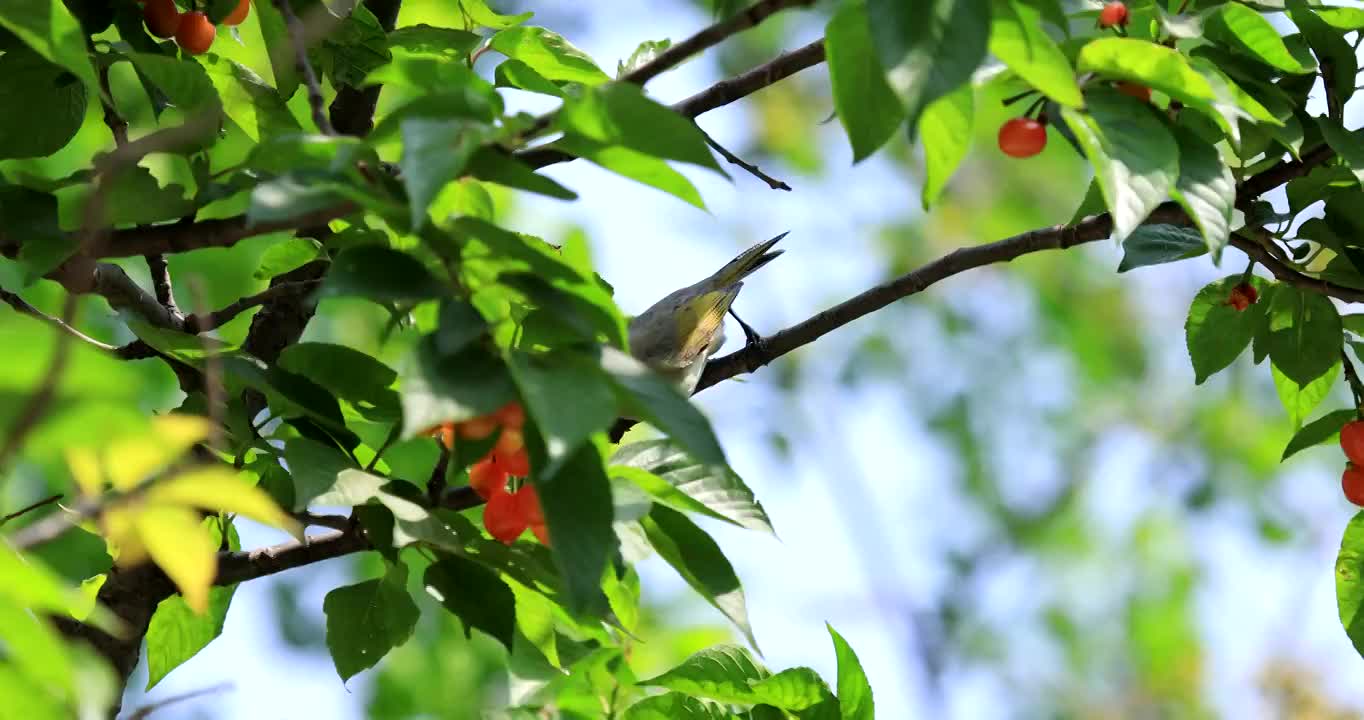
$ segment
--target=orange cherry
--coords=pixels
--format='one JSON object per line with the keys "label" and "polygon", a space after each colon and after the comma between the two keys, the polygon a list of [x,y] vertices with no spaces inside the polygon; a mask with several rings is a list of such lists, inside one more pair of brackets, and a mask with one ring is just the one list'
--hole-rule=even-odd
{"label": "orange cherry", "polygon": [[493,495],[488,501],[483,516],[485,528],[494,538],[508,545],[512,544],[527,528],[528,524],[521,514],[519,501],[510,493],[502,492]]}
{"label": "orange cherry", "polygon": [[222,24],[232,26],[240,25],[247,18],[250,8],[250,0],[241,0],[236,8],[224,18],[221,20]]}
{"label": "orange cherry", "polygon": [[508,473],[495,462],[493,458],[487,458],[473,465],[469,470],[470,484],[478,494],[486,500],[490,500],[494,495],[505,491]]}
{"label": "orange cherry", "polygon": [[170,38],[176,35],[182,19],[182,15],[173,0],[147,0],[143,9],[144,21],[150,33],[154,36],[160,38]]}
{"label": "orange cherry", "polygon": [[475,440],[481,440],[491,435],[498,428],[498,419],[492,414],[475,418],[459,423],[458,428],[460,437]]}
{"label": "orange cherry", "polygon": [[190,55],[199,55],[207,52],[215,40],[217,30],[204,13],[196,11],[191,11],[183,15],[178,28],[175,33],[176,42],[184,52]]}
{"label": "orange cherry", "polygon": [[1364,507],[1364,470],[1352,464],[1348,464],[1342,476],[1342,489],[1347,500],[1355,505]]}
{"label": "orange cherry", "polygon": [[1364,421],[1356,420],[1344,425],[1340,432],[1340,444],[1349,462],[1357,465],[1364,466]]}

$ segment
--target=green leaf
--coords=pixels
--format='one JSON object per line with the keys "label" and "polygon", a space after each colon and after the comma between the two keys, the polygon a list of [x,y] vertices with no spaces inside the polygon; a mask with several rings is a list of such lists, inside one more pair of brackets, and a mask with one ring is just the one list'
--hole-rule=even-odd
{"label": "green leaf", "polygon": [[639,685],[661,687],[691,696],[709,699],[724,703],[749,705],[758,702],[752,689],[753,684],[771,676],[769,672],[754,660],[748,651],[741,647],[730,645],[719,645],[699,651],[677,666],[656,677],[640,681]]}
{"label": "green leaf", "polygon": [[419,260],[409,254],[379,245],[360,245],[345,249],[334,260],[319,294],[325,296],[360,296],[379,302],[416,301],[442,297],[450,292]]}
{"label": "green leaf", "polygon": [[210,590],[208,611],[203,614],[197,614],[187,606],[183,598],[178,594],[161,601],[152,617],[146,636],[146,652],[149,676],[146,690],[150,690],[173,670],[194,656],[222,633],[227,613],[236,585],[226,587],[215,587]]}
{"label": "green leaf", "polygon": [[551,476],[534,473],[531,478],[540,500],[556,564],[567,594],[566,605],[575,616],[597,616],[608,608],[601,587],[601,579],[616,545],[616,538],[612,529],[613,507],[610,485],[596,448],[591,444],[582,446],[564,461],[557,473]]}
{"label": "green leaf", "polygon": [[567,99],[562,110],[556,116],[561,129],[607,145],[620,145],[658,158],[685,162],[712,169],[725,175],[711,153],[701,132],[692,121],[673,110],[648,98],[640,87],[627,83],[614,83],[588,89],[580,97]]}
{"label": "green leaf", "polygon": [[1267,18],[1257,11],[1238,3],[1221,4],[1218,12],[1209,16],[1204,24],[1207,39],[1235,49],[1284,72],[1299,74],[1312,72],[1316,68],[1303,65],[1285,44],[1283,39]]}
{"label": "green leaf", "polygon": [[[1200,384],[1213,374],[1228,366],[1245,350],[1261,321],[1268,298],[1264,298],[1241,313],[1227,304],[1231,291],[1242,279],[1240,275],[1233,275],[1211,283],[1201,289],[1192,302],[1185,328],[1187,346],[1194,370],[1196,384]],[[1265,285],[1261,278],[1252,277],[1250,282],[1262,293]]]}
{"label": "green leaf", "polygon": [[601,363],[615,385],[618,401],[630,415],[644,420],[663,431],[700,462],[726,466],[724,454],[707,419],[670,383],[627,354],[614,348],[602,348]]}
{"label": "green leaf", "polygon": [[952,175],[968,152],[973,135],[974,107],[974,89],[969,83],[929,104],[920,117],[918,128],[925,159],[925,176],[922,194],[922,202],[925,210],[936,201]]}
{"label": "green leaf", "polygon": [[1142,267],[1178,261],[1203,255],[1207,252],[1207,246],[1202,236],[1192,228],[1173,225],[1154,224],[1140,226],[1130,234],[1123,243],[1124,255],[1118,267],[1119,273]]}
{"label": "green leaf", "polygon": [[[825,35],[825,45],[835,108],[852,145],[854,163],[868,157],[884,144],[904,122],[904,111],[898,98],[885,80],[885,73],[873,48],[865,4],[845,3],[828,23]],[[925,148],[934,148],[933,142],[925,140]]]}
{"label": "green leaf", "polygon": [[1078,59],[1078,67],[1081,72],[1097,72],[1111,79],[1134,82],[1164,93],[1186,105],[1210,108],[1216,96],[1208,80],[1193,68],[1186,57],[1174,49],[1140,39],[1104,37],[1090,41],[1081,49]]}
{"label": "green leaf", "polygon": [[0,30],[8,30],[29,48],[48,60],[65,68],[76,75],[86,87],[92,90],[96,87],[95,73],[86,49],[84,33],[77,20],[66,8],[60,0],[6,0],[0,7]]}
{"label": "green leaf", "polygon": [[1346,166],[1350,168],[1358,182],[1364,183],[1364,129],[1349,131],[1344,128],[1340,123],[1325,116],[1320,116],[1316,118],[1323,136],[1332,149],[1338,154]]}
{"label": "green leaf", "polygon": [[213,55],[206,55],[204,63],[210,80],[224,104],[224,111],[253,141],[290,132],[299,132],[301,128],[280,95],[253,71],[240,63]]}
{"label": "green leaf", "polygon": [[1230,229],[1236,196],[1235,180],[1230,169],[1223,162],[1217,149],[1187,129],[1176,127],[1173,132],[1179,148],[1179,176],[1171,195],[1186,211],[1201,230],[1209,250],[1217,260],[1230,235]]}
{"label": "green leaf", "polygon": [[594,85],[608,81],[610,77],[597,66],[589,56],[558,34],[541,27],[520,26],[507,28],[496,33],[490,40],[491,47],[509,57],[521,61],[547,79],[582,83],[588,85]]}
{"label": "green leaf", "polygon": [[669,692],[664,694],[648,697],[635,703],[625,710],[621,720],[725,720],[736,717],[721,708],[685,694],[677,692]]}
{"label": "green leaf", "polygon": [[325,74],[334,87],[347,86],[360,87],[368,73],[392,60],[387,35],[377,18],[364,4],[356,4],[350,13],[328,33],[324,35],[320,44],[309,53],[310,59],[319,72]]}
{"label": "green leaf", "polygon": [[669,38],[656,41],[645,41],[639,44],[626,60],[618,62],[617,73],[616,77],[619,78],[654,60],[661,52],[668,49],[673,44]]}
{"label": "green leaf", "polygon": [[[465,548],[461,538],[453,527],[429,511],[411,496],[418,492],[414,486],[402,481],[392,481],[357,469],[335,451],[304,439],[291,439],[286,446],[286,460],[294,474],[298,499],[295,506],[301,508],[311,504],[327,507],[383,506],[393,518],[391,529],[386,529],[386,534],[391,534],[391,547],[398,548],[418,543],[454,552],[462,552]],[[318,466],[305,468],[294,464],[293,458],[316,459],[320,461]],[[375,540],[376,549],[381,549],[384,543]]]}
{"label": "green leaf", "polygon": [[1334,411],[1307,424],[1297,431],[1285,448],[1281,460],[1286,460],[1293,455],[1308,448],[1323,444],[1332,443],[1338,439],[1340,430],[1345,424],[1356,419],[1358,415],[1357,411],[1352,409]]}
{"label": "green leaf", "polygon": [[323,609],[326,617],[326,642],[338,674],[344,682],[360,672],[374,666],[389,651],[407,641],[414,631],[419,612],[406,590],[406,566],[391,566],[385,577],[338,588],[328,592],[324,599]]}
{"label": "green leaf", "polygon": [[1360,576],[1364,568],[1364,510],[1352,517],[1344,532],[1335,566],[1335,580],[1338,611],[1341,622],[1357,652],[1364,656],[1364,579]]}
{"label": "green leaf", "polygon": [[751,684],[752,689],[759,703],[790,711],[800,711],[814,706],[833,697],[828,687],[815,671],[807,667],[798,667],[784,670]]}
{"label": "green leaf", "polygon": [[364,403],[379,406],[396,405],[396,395],[391,387],[397,378],[397,373],[384,363],[370,355],[342,345],[313,342],[299,342],[286,347],[280,354],[276,364],[281,368],[304,376],[341,398],[357,404]]}
{"label": "green leaf", "polygon": [[1290,17],[1317,58],[1323,79],[1329,89],[1328,98],[1332,97],[1341,104],[1335,111],[1340,111],[1355,92],[1356,78],[1359,68],[1355,50],[1344,38],[1344,34],[1330,25],[1302,0],[1290,0],[1287,4]]}
{"label": "green leaf", "polygon": [[901,99],[911,128],[917,127],[919,116],[929,104],[967,82],[986,56],[991,24],[991,0],[927,0],[921,3],[906,3],[901,0],[869,0],[867,4],[872,41],[890,86]]}
{"label": "green leaf", "polygon": [[509,59],[498,65],[494,72],[494,79],[497,87],[510,87],[555,97],[564,98],[566,94],[563,86],[568,83],[561,81],[557,82],[552,81],[540,74],[520,60]]}
{"label": "green leaf", "polygon": [[684,515],[662,505],[655,505],[641,522],[649,542],[664,560],[669,563],[693,589],[729,619],[743,633],[749,644],[757,647],[747,615],[745,598],[740,582],[731,565],[713,539]]}
{"label": "green leaf", "polygon": [[837,683],[837,695],[840,707],[840,716],[842,720],[874,720],[874,700],[872,690],[855,651],[833,627],[826,623],[835,648],[838,672]]}
{"label": "green leaf", "polygon": [[388,34],[388,42],[390,49],[400,49],[408,52],[440,55],[458,59],[466,58],[481,42],[481,38],[476,34],[459,29],[433,26],[423,23],[398,28]]}
{"label": "green leaf", "polygon": [[1317,7],[1314,12],[1329,25],[1335,28],[1343,30],[1358,30],[1364,27],[1364,9],[1347,7]]}
{"label": "green leaf", "polygon": [[21,50],[7,52],[0,56],[0,107],[12,108],[7,112],[0,112],[0,159],[38,157],[53,154],[68,144],[80,128],[84,120],[87,103],[87,89],[80,79],[62,66],[50,62],[35,52]]}
{"label": "green leaf", "polygon": [[1343,330],[1339,314],[1330,299],[1315,292],[1306,292],[1290,285],[1280,285],[1275,292],[1269,310],[1268,354],[1275,366],[1288,378],[1301,385],[1306,385],[1324,374],[1339,361],[1343,338]]}
{"label": "green leaf", "polygon": [[281,97],[287,99],[293,96],[299,85],[295,55],[286,23],[283,16],[273,2],[253,2],[252,13],[256,16],[268,55],[275,84]]}
{"label": "green leaf", "polygon": [[[47,618],[31,613],[25,608],[0,598],[0,641],[5,644],[7,664],[42,687],[42,695],[54,691],[64,696],[70,694],[75,685],[73,662],[60,634]],[[6,709],[12,711],[12,706]]]}
{"label": "green leaf", "polygon": [[495,29],[501,29],[518,25],[533,16],[534,12],[526,12],[515,15],[501,15],[488,8],[485,0],[458,0],[460,12],[467,21],[479,26]]}
{"label": "green leaf", "polygon": [[427,220],[429,206],[444,186],[462,174],[469,159],[493,134],[492,129],[480,124],[462,120],[437,120],[415,117],[402,121],[403,153],[400,165],[408,192],[413,229],[420,229]]}
{"label": "green leaf", "polygon": [[25,284],[30,284],[69,258],[79,246],[79,236],[62,232],[59,223],[59,209],[57,196],[13,185],[0,184],[0,227],[4,228],[6,234],[20,240],[18,260],[25,268]]}
{"label": "green leaf", "polygon": [[318,258],[321,252],[321,244],[312,238],[290,237],[270,246],[260,258],[258,267],[253,277],[258,280],[267,280],[296,269]]}
{"label": "green leaf", "polygon": [[515,398],[515,390],[505,364],[477,343],[454,352],[441,352],[434,337],[428,336],[419,343],[405,369],[401,370],[400,392],[402,401],[404,424],[403,439],[409,438],[444,422],[460,422],[491,412]]}
{"label": "green leaf", "polygon": [[144,53],[131,53],[127,56],[139,71],[164,93],[174,105],[184,112],[218,112],[222,106],[215,87],[202,66],[193,60],[179,60],[169,56]]}
{"label": "green leaf", "polygon": [[470,159],[467,170],[469,175],[480,180],[565,200],[577,199],[577,194],[553,180],[537,173],[520,160],[491,148],[483,148]]}
{"label": "green leaf", "polygon": [[568,350],[535,355],[519,352],[510,353],[507,365],[518,387],[527,413],[533,420],[544,441],[549,462],[541,471],[549,475],[555,474],[560,463],[580,447],[594,433],[604,430],[616,417],[616,401],[612,387],[595,359]]}
{"label": "green leaf", "polygon": [[1096,171],[1096,176],[1114,222],[1113,237],[1121,242],[1167,197],[1179,176],[1178,147],[1174,138],[1149,105],[1115,92],[1095,91],[1088,98],[1088,114],[1063,107],[1062,112],[1067,124],[1075,134]]}
{"label": "green leaf", "polygon": [[1281,402],[1288,413],[1294,431],[1301,429],[1306,416],[1328,396],[1340,371],[1340,364],[1336,363],[1322,375],[1305,384],[1300,384],[1284,375],[1276,366],[1271,365],[1272,376]]}
{"label": "green leaf", "polygon": [[500,642],[511,652],[516,621],[516,600],[510,587],[496,573],[473,561],[459,555],[442,553],[436,562],[428,566],[424,572],[423,584],[427,592],[458,618],[465,626],[466,637],[471,636],[472,629],[479,629]]}
{"label": "green leaf", "polygon": [[[195,209],[195,202],[190,198],[185,197],[186,188],[178,183],[161,186],[148,168],[138,165],[124,169],[105,180],[104,222],[115,225],[146,224],[185,217]],[[81,188],[80,195],[87,199],[92,192],[88,188]]]}
{"label": "green leaf", "polygon": [[612,172],[663,191],[701,209],[706,209],[698,190],[689,179],[659,158],[618,145],[606,145],[581,136],[567,135],[553,145],[573,155],[583,158]]}
{"label": "green leaf", "polygon": [[[738,475],[726,466],[697,462],[677,444],[667,439],[657,439],[631,443],[618,448],[611,458],[611,474],[625,477],[656,499],[680,511],[698,512],[735,525],[775,535],[770,520],[752,492]],[[626,469],[642,470],[646,473],[619,473]]]}
{"label": "green leaf", "polygon": [[1042,27],[1041,13],[1027,3],[1016,0],[995,0],[989,46],[989,51],[1025,81],[1059,104],[1077,108],[1083,106],[1084,102],[1071,62]]}

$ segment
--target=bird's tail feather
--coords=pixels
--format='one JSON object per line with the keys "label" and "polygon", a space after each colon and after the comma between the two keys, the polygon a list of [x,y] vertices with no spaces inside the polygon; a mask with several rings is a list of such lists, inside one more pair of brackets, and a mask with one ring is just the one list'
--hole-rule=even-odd
{"label": "bird's tail feather", "polygon": [[789,231],[757,244],[742,253],[716,273],[714,277],[716,281],[714,287],[723,287],[740,281],[782,254],[784,250],[772,250],[773,246],[787,235]]}

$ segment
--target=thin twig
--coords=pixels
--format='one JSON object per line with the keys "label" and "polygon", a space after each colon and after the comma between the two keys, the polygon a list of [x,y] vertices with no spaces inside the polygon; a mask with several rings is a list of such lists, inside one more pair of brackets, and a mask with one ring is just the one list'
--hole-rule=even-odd
{"label": "thin twig", "polygon": [[119,350],[115,346],[104,343],[86,335],[61,319],[48,315],[25,301],[18,295],[0,288],[0,300],[8,304],[18,312],[34,317],[55,327],[92,346],[104,351],[113,352]]}
{"label": "thin twig", "polygon": [[33,503],[25,507],[1,517],[0,518],[0,527],[12,520],[47,505],[60,501],[65,495],[58,493]]}
{"label": "thin twig", "polygon": [[[814,0],[761,0],[746,9],[721,22],[712,25],[661,52],[651,60],[619,78],[619,82],[631,83],[641,86],[660,74],[680,64],[690,57],[707,49],[738,33],[756,26],[772,15],[787,8],[812,5]],[[554,113],[539,117],[524,133],[524,137],[533,137],[548,128],[553,121]]]}
{"label": "thin twig", "polygon": [[761,171],[756,165],[748,163],[721,145],[702,129],[698,127],[703,137],[710,146],[730,163],[738,166],[764,182],[773,190],[779,190],[792,191],[791,187],[784,182],[771,177]]}
{"label": "thin twig", "polygon": [[814,0],[761,0],[729,18],[706,28],[661,52],[651,60],[621,77],[621,81],[642,85],[667,70],[678,65],[691,56],[703,51],[742,31],[755,27],[773,14],[787,8],[812,5]]}
{"label": "thin twig", "polygon": [[1341,353],[1342,364],[1345,376],[1353,397],[1357,414],[1364,411],[1364,383],[1362,383],[1353,364],[1348,355],[1347,351],[1342,346]]}
{"label": "thin twig", "polygon": [[144,720],[154,712],[171,705],[207,695],[230,691],[235,687],[231,682],[225,682],[216,685],[171,696],[140,707],[129,715],[127,720]]}
{"label": "thin twig", "polygon": [[111,132],[117,147],[128,143],[128,123],[118,112],[114,103],[109,77],[110,64],[106,62],[106,58],[98,55],[95,50],[93,42],[87,37],[87,49],[90,54],[95,57],[98,69],[97,76],[104,122]]}
{"label": "thin twig", "polygon": [[329,135],[337,134],[326,112],[326,105],[318,79],[307,57],[307,51],[305,43],[305,31],[303,26],[288,0],[274,0],[275,4],[284,16],[295,56],[296,67],[306,86],[313,119],[320,132]]}

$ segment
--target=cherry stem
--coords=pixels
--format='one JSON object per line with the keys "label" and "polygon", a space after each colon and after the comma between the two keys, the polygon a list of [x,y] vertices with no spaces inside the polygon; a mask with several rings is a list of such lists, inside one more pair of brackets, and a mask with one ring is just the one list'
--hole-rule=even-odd
{"label": "cherry stem", "polygon": [[[1024,114],[1025,117],[1031,117],[1037,114],[1046,101],[1046,96],[1038,97],[1027,109]],[[1044,120],[1041,120],[1039,115],[1039,120],[1045,122]]]}
{"label": "cherry stem", "polygon": [[1342,366],[1354,399],[1357,417],[1364,417],[1364,383],[1362,383],[1345,349],[1341,348],[1341,354]]}
{"label": "cherry stem", "polygon": [[1244,283],[1249,283],[1253,275],[1253,271],[1256,264],[1256,260],[1251,259],[1248,264],[1242,275],[1241,282]]}
{"label": "cherry stem", "polygon": [[1019,101],[1039,92],[1037,89],[1030,89],[1009,97],[1002,100],[1002,105],[1007,106],[1017,103]]}

